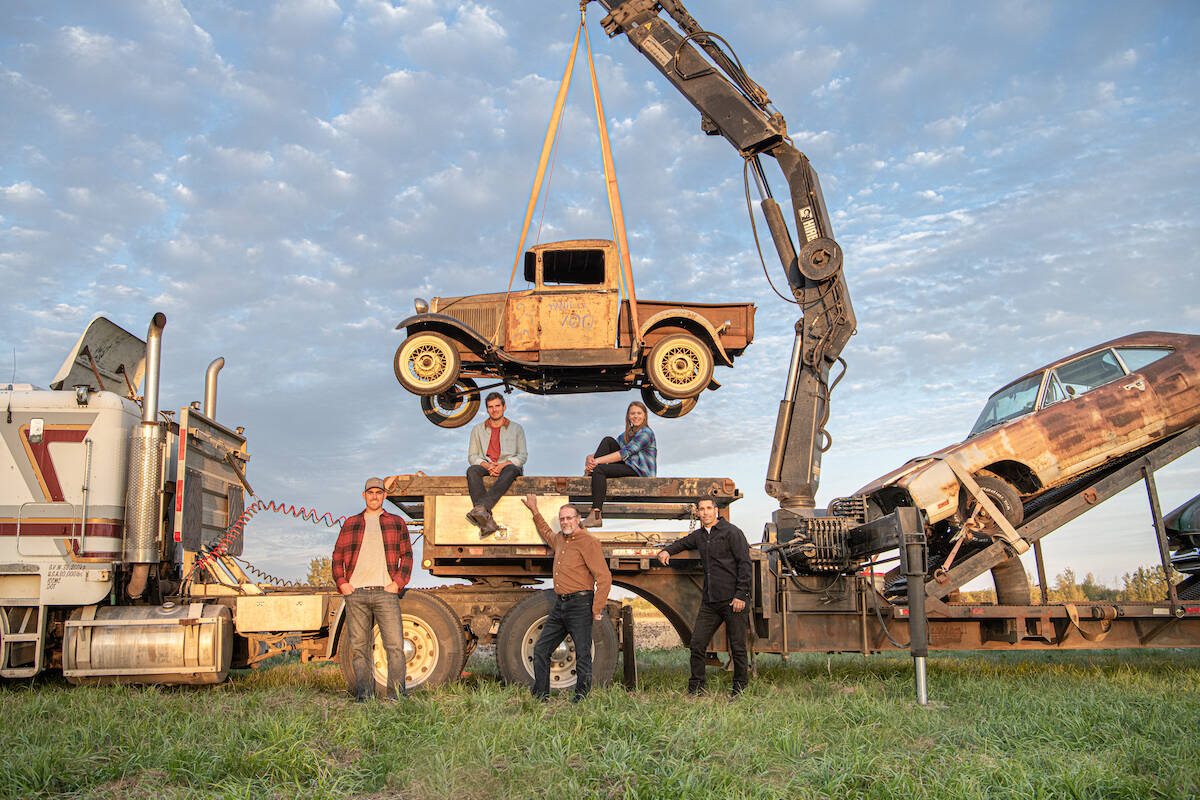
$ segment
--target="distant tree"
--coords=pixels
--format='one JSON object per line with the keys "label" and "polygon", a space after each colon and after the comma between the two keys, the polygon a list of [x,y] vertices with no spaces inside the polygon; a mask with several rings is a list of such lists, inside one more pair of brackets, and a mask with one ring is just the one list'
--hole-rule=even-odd
{"label": "distant tree", "polygon": [[309,570],[306,581],[311,586],[333,586],[331,559],[330,557],[320,557],[311,559]]}
{"label": "distant tree", "polygon": [[1050,593],[1050,600],[1058,602],[1075,602],[1087,599],[1082,588],[1076,581],[1076,575],[1072,568],[1067,568],[1056,576],[1053,588]]}
{"label": "distant tree", "polygon": [[1093,573],[1088,573],[1080,587],[1085,598],[1090,601],[1105,601],[1117,599],[1119,591],[1099,583]]}
{"label": "distant tree", "polygon": [[1139,567],[1134,573],[1127,573],[1122,576],[1123,589],[1119,593],[1119,599],[1127,601],[1160,601],[1166,599],[1168,593],[1166,579],[1161,565]]}

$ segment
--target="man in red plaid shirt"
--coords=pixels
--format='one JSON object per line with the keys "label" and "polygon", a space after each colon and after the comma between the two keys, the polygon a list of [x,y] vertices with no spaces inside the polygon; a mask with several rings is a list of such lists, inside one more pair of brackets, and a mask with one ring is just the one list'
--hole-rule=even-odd
{"label": "man in red plaid shirt", "polygon": [[347,519],[340,530],[332,556],[332,576],[341,594],[345,596],[346,616],[356,681],[356,701],[365,703],[375,692],[373,626],[378,624],[387,657],[388,672],[385,696],[389,701],[407,695],[400,599],[410,578],[412,566],[412,551],[405,523],[401,517],[382,511],[382,505],[386,495],[384,483],[380,478],[369,478],[365,484],[363,494],[366,510]]}

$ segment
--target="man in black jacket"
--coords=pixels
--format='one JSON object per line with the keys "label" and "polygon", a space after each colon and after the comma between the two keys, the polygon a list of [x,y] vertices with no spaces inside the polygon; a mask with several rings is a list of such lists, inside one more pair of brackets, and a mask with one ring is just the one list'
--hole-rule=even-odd
{"label": "man in black jacket", "polygon": [[693,627],[690,645],[690,674],[688,689],[689,694],[703,694],[706,683],[705,668],[709,641],[720,625],[725,624],[733,666],[732,696],[737,696],[748,684],[747,638],[748,616],[747,608],[751,586],[751,567],[747,540],[739,528],[720,518],[713,499],[702,499],[697,503],[701,527],[659,551],[656,557],[664,565],[669,564],[671,555],[687,550],[698,549],[704,574],[701,603]]}

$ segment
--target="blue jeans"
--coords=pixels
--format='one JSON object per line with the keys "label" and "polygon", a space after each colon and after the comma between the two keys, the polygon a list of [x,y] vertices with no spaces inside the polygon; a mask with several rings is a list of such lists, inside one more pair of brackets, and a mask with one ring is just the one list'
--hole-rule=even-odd
{"label": "blue jeans", "polygon": [[387,657],[388,673],[386,695],[388,699],[396,699],[398,695],[405,694],[406,675],[400,602],[398,595],[379,588],[366,589],[358,588],[345,598],[346,612],[356,684],[356,699],[364,700],[374,695],[375,685],[373,658],[374,643],[373,626],[378,624]]}
{"label": "blue jeans", "polygon": [[517,477],[521,475],[523,471],[521,467],[510,464],[502,469],[490,489],[484,490],[483,479],[489,475],[488,471],[483,466],[475,465],[468,467],[466,474],[469,492],[473,505],[481,505],[489,511],[493,508],[498,501],[508,490]]}
{"label": "blue jeans", "polygon": [[577,701],[586,697],[591,687],[592,673],[592,607],[594,596],[593,590],[558,597],[550,614],[545,621],[542,632],[534,648],[534,678],[532,693],[534,697],[543,700],[549,698],[550,656],[569,634],[575,644],[576,660],[576,680],[573,697]]}

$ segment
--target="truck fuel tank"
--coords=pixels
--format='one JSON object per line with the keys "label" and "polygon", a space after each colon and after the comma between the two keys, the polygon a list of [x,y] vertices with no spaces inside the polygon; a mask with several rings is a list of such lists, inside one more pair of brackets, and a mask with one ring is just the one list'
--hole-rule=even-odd
{"label": "truck fuel tank", "polygon": [[63,675],[72,683],[111,683],[212,684],[224,682],[231,664],[233,636],[232,616],[229,607],[206,603],[177,604],[168,602],[160,606],[89,606],[76,609],[65,624],[63,651]]}

